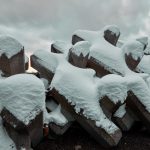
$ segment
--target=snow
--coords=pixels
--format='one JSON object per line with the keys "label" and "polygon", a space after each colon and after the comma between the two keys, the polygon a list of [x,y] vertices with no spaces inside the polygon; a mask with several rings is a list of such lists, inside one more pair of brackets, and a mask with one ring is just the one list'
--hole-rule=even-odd
{"label": "snow", "polygon": [[[142,37],[125,42],[124,43],[121,47],[122,48],[116,47],[105,40],[103,36],[104,35],[104,31],[108,28],[106,27],[105,26],[102,30],[98,31],[97,31],[77,30],[74,34],[78,36],[86,41],[88,41],[91,45],[90,49],[89,58],[93,58],[101,65],[107,70],[113,73],[118,74],[125,76],[127,74],[131,72],[131,71],[128,67],[125,61],[125,54],[129,55],[130,54],[134,60],[137,60],[142,58],[144,54],[144,48],[148,41],[147,42],[147,37]],[[80,51],[81,54],[82,49],[80,49],[80,50],[78,53],[78,56]]]}
{"label": "snow", "polygon": [[126,72],[127,70],[129,73],[129,69],[127,66],[124,58],[124,54],[122,50],[120,48],[116,47],[105,40],[103,36],[105,28],[100,31],[93,31],[81,30],[77,30],[74,34],[89,42],[92,46],[90,47],[90,51],[89,60],[92,56],[92,58],[96,58],[95,59],[100,65],[104,66],[104,68],[116,74],[120,74],[124,75]]}
{"label": "snow", "polygon": [[49,98],[46,102],[46,107],[50,109],[52,111],[56,109],[58,105],[54,100],[50,99],[49,101]]}
{"label": "snow", "polygon": [[115,25],[109,25],[107,26],[106,26],[100,30],[96,31],[81,30],[78,30],[74,32],[74,35],[76,35],[87,41],[92,41],[96,39],[97,38],[104,37],[104,31],[108,30],[113,32],[111,33],[113,34],[114,33],[117,37],[120,33],[119,28]]}
{"label": "snow", "polygon": [[126,104],[122,104],[124,105],[121,105],[115,113],[114,116],[119,118],[123,118],[126,113],[126,108],[125,110]]}
{"label": "snow", "polygon": [[58,54],[46,51],[47,50],[38,50],[32,55],[36,57],[37,57],[37,61],[38,61],[49,70],[51,70],[54,74],[56,67],[57,69],[57,67],[59,63],[59,61],[61,61],[63,59],[64,55],[62,54]]}
{"label": "snow", "polygon": [[150,102],[149,98],[150,98],[149,75],[147,74],[140,74],[132,72],[131,72],[122,77],[121,76],[112,74],[104,76],[101,80],[99,87],[100,94],[101,92],[102,94],[100,95],[104,95],[108,96],[111,101],[115,103],[119,102],[124,103],[125,100],[127,96],[127,92],[130,91],[132,91],[134,94],[145,107],[148,112],[150,112]]}
{"label": "snow", "polygon": [[[134,94],[145,107],[148,112],[150,112],[150,99],[149,101],[150,93],[150,89],[149,85],[150,77],[146,74],[139,74],[132,72],[123,77],[116,75],[113,74],[104,76],[105,77],[101,78],[101,83],[103,83],[104,84],[98,88],[101,93],[104,93],[100,95],[107,95],[110,99],[111,100],[115,103],[116,101],[116,103],[120,101],[121,103],[125,103],[124,102],[127,96],[127,91],[132,91]],[[103,92],[103,87],[104,85],[104,90]]]}
{"label": "snow", "polygon": [[118,40],[117,43],[116,47],[117,46],[119,48],[121,48],[124,43],[124,41],[120,40]]}
{"label": "snow", "polygon": [[80,113],[80,112],[83,108],[83,114],[85,117],[95,121],[96,125],[99,126],[103,127],[107,132],[111,133],[115,131],[116,127],[112,122],[107,119],[99,105],[99,99],[105,96],[108,96],[111,101],[115,103],[119,102],[124,103],[125,100],[127,96],[127,91],[131,90],[138,98],[140,102],[144,105],[149,112],[150,112],[150,103],[149,99],[150,95],[150,90],[146,83],[145,83],[144,79],[146,80],[148,76],[146,75],[148,74],[140,74],[140,75],[131,71],[127,72],[124,77],[123,77],[119,75],[112,74],[104,76],[103,78],[99,78],[95,77],[95,71],[91,69],[83,69],[73,66],[70,64],[64,59],[59,63],[54,76],[52,82],[50,86],[51,89],[54,88],[62,95],[64,95],[67,100],[70,104],[74,106],[76,113]]}
{"label": "snow", "polygon": [[9,58],[10,58],[14,55],[20,52],[23,48],[23,46],[15,39],[11,37],[7,36],[2,36],[1,34],[0,39],[0,55],[4,54]]}
{"label": "snow", "polygon": [[[15,75],[7,78],[3,80],[0,80],[0,101],[1,111],[3,107],[7,108],[15,117],[21,121],[26,125],[28,125],[32,119],[33,120],[42,110],[44,113],[44,122],[46,119],[47,123],[51,122],[55,122],[57,124],[62,125],[66,124],[67,120],[60,112],[61,108],[59,105],[53,112],[49,113],[48,114],[45,108],[45,88],[43,82],[39,79],[33,75],[29,74],[18,74],[20,75]],[[14,126],[15,128],[15,123]]]}
{"label": "snow", "polygon": [[[144,105],[150,113],[150,103],[149,99],[150,95],[150,91],[149,87],[144,80],[147,80],[148,76],[145,74],[138,74],[131,71],[127,66],[125,61],[124,54],[131,54],[134,59],[137,60],[143,57],[142,61],[139,66],[145,66],[148,68],[149,61],[148,56],[143,56],[144,52],[144,47],[147,43],[147,38],[140,38],[125,42],[121,48],[116,47],[111,44],[105,40],[103,36],[106,29],[108,29],[117,35],[121,34],[118,29],[114,27],[106,27],[100,31],[95,31],[77,30],[74,34],[87,41],[82,41],[75,44],[72,48],[73,52],[79,56],[81,53],[85,57],[89,52],[89,58],[93,57],[108,70],[114,73],[120,74],[124,76],[117,75],[113,74],[107,75],[102,78],[95,77],[95,71],[91,69],[83,69],[73,66],[67,62],[64,54],[58,54],[40,50],[35,52],[34,55],[39,59],[37,60],[41,63],[55,74],[50,86],[51,89],[54,88],[62,95],[63,95],[72,106],[73,106],[77,114],[82,112],[85,117],[94,121],[96,126],[104,128],[109,134],[114,133],[118,129],[116,125],[111,122],[105,115],[102,110],[99,104],[100,99],[105,96],[108,96],[109,99],[115,103],[115,104],[119,102],[123,103],[127,96],[127,91],[131,90],[138,98],[140,102]],[[45,116],[44,119],[45,122],[54,122],[59,125],[67,124],[67,120],[61,112],[61,105],[58,106],[54,106],[52,112],[48,114],[45,109],[44,111]],[[61,49],[64,53],[68,53],[69,45],[67,49],[66,46],[68,45],[57,41],[54,45],[56,49]],[[122,118],[125,113],[125,105],[122,105],[115,114],[117,116]],[[144,71],[146,73],[150,73],[148,72]],[[47,82],[45,85],[47,86]],[[44,104],[40,106],[44,106]]]}
{"label": "snow", "polygon": [[118,128],[108,119],[107,119],[100,106],[99,103],[100,97],[103,95],[100,95],[98,87],[100,86],[99,80],[101,80],[99,78],[95,77],[95,71],[91,69],[84,69],[78,68],[64,61],[64,62],[60,64],[56,70],[54,77],[50,86],[51,89],[54,88],[62,95],[64,95],[67,100],[70,104],[74,106],[76,113],[80,113],[80,112],[83,108],[83,115],[87,118],[95,121],[96,126],[104,128],[107,132],[111,133],[115,133],[113,132]]}
{"label": "snow", "polygon": [[90,56],[88,57],[92,57],[96,59],[94,60],[98,60],[96,61],[101,64],[105,68],[111,72],[118,74],[119,73],[120,75],[120,73],[124,75],[127,69],[128,70],[129,70],[126,64],[123,53],[122,53],[121,49],[120,49],[116,47],[111,44],[110,44],[103,38],[99,38],[98,40],[94,42],[94,43],[91,47],[90,52]]}
{"label": "snow", "polygon": [[[46,67],[47,67],[55,73],[54,77],[50,86],[51,89],[54,88],[62,95],[64,95],[67,100],[70,104],[74,106],[76,113],[80,113],[82,109],[85,117],[95,121],[96,126],[100,126],[110,133],[113,133],[117,128],[111,121],[107,119],[100,106],[99,105],[99,101],[101,97],[107,96],[115,103],[119,102],[123,103],[127,96],[127,91],[131,90],[139,99],[141,103],[145,106],[148,111],[150,111],[150,103],[148,98],[150,97],[150,92],[148,87],[144,80],[145,76],[140,75],[140,76],[130,70],[127,66],[125,61],[124,54],[131,54],[135,60],[142,57],[144,53],[144,45],[145,40],[134,40],[127,42],[120,48],[114,46],[106,41],[103,37],[103,30],[98,32],[92,31],[79,30],[74,33],[86,41],[79,42],[73,46],[74,49],[78,55],[81,54],[85,55],[90,52],[89,58],[92,57],[98,60],[98,62],[103,64],[107,69],[112,71],[111,72],[123,75],[124,77],[117,75],[108,75],[100,79],[95,76],[95,71],[91,69],[83,69],[75,67],[70,64],[65,60],[64,55],[51,53],[47,52],[36,52],[36,56],[38,56],[40,61],[44,62]],[[54,115],[55,119],[50,116],[46,118],[49,121],[56,121],[58,124],[57,120],[60,116],[58,117]],[[60,112],[60,107],[59,109],[55,112]],[[123,110],[123,107],[119,108]],[[83,48],[86,47],[86,49]]]}
{"label": "snow", "polygon": [[102,78],[99,78],[95,77],[95,71],[91,69],[83,69],[73,66],[66,61],[64,57],[58,64],[56,70],[55,69],[55,74],[51,83],[50,88],[55,88],[61,95],[65,96],[65,97],[70,104],[74,106],[76,113],[80,113],[82,109],[83,111],[83,115],[87,118],[95,121],[96,126],[100,126],[110,133],[113,133],[117,128],[111,121],[107,119],[101,108],[99,104],[99,101],[102,97],[107,96],[115,104],[119,102],[124,103],[125,100],[127,96],[127,91],[131,90],[139,99],[141,103],[145,106],[148,111],[150,111],[150,104],[149,100],[150,94],[150,90],[144,80],[145,79],[146,80],[148,76],[146,75],[148,74],[141,74],[139,75],[129,70],[126,73],[124,77],[123,77],[119,75],[111,74],[107,75]]}
{"label": "snow", "polygon": [[131,54],[131,55],[134,60],[138,60],[140,58],[141,59],[143,57],[144,53],[144,45],[140,42],[136,40],[129,40],[131,41],[127,41],[122,47],[122,49],[124,52],[125,53],[128,55]]}
{"label": "snow", "polygon": [[144,55],[142,59],[138,65],[136,69],[138,72],[142,72],[150,74],[150,55]]}
{"label": "snow", "polygon": [[146,80],[150,77],[149,74],[145,73],[134,73],[137,75],[142,78],[146,83],[148,81]]}
{"label": "snow", "polygon": [[119,36],[120,35],[120,31],[118,27],[115,25],[108,25],[104,27],[103,30],[104,31],[108,30],[112,32],[111,34],[116,34],[114,35]]}
{"label": "snow", "polygon": [[14,143],[8,135],[2,123],[2,119],[0,116],[0,150],[16,150],[16,147]]}
{"label": "snow", "polygon": [[91,45],[88,41],[79,41],[81,42],[77,42],[75,45],[71,46],[73,47],[71,48],[73,53],[74,53],[78,56],[82,55],[81,54],[85,57],[89,54]]}
{"label": "snow", "polygon": [[150,75],[149,78],[147,78],[146,82],[149,88],[150,88]]}
{"label": "snow", "polygon": [[49,85],[49,81],[48,80],[44,78],[40,78],[44,85],[46,90],[48,89]]}
{"label": "snow", "polygon": [[29,124],[30,120],[34,119],[37,114],[42,110],[44,110],[45,106],[45,89],[43,84],[38,78],[33,75],[29,74],[18,74],[20,75],[15,75],[7,78],[3,80],[0,80],[0,102],[2,106],[6,108],[18,119],[23,122],[27,125]]}
{"label": "snow", "polygon": [[99,31],[95,31],[83,30],[76,30],[74,33],[74,35],[76,35],[83,39],[84,40],[90,42],[91,45],[93,41],[98,38],[102,36],[103,36],[104,33],[100,30]]}
{"label": "snow", "polygon": [[[52,99],[48,99],[46,102],[46,106],[49,110],[54,111],[58,106],[58,104],[51,98]],[[63,115],[63,113],[66,115],[64,116],[67,120],[71,122],[72,121],[74,121],[74,118],[69,114],[71,113],[69,113],[65,110],[62,108],[61,107],[61,112],[64,112],[62,113],[60,114]]]}
{"label": "snow", "polygon": [[144,52],[146,53],[144,54],[150,54],[150,37],[148,40],[148,44]]}
{"label": "snow", "polygon": [[[146,74],[140,74],[140,75],[136,73],[132,72],[133,73],[128,74],[124,77],[118,76],[119,75],[110,74],[112,75],[107,75],[102,78],[101,79],[102,86],[99,87],[99,91],[102,93],[104,93],[100,95],[105,95],[109,97],[115,104],[116,101],[116,103],[120,101],[121,103],[125,103],[124,102],[127,96],[127,92],[130,91],[132,91],[134,94],[145,107],[148,112],[150,112],[150,99],[149,101],[150,93],[150,89],[148,85],[149,85],[149,76]],[[103,89],[104,87],[104,91]]]}
{"label": "snow", "polygon": [[145,46],[149,45],[148,44],[148,37],[146,36],[141,36],[143,37],[136,38],[136,40],[143,44]]}
{"label": "snow", "polygon": [[105,76],[100,80],[99,89],[98,87],[101,97],[107,96],[114,104],[115,104],[119,102],[123,103],[126,100],[127,96],[128,89],[127,84],[125,78],[118,75],[112,74],[110,74]]}
{"label": "snow", "polygon": [[135,95],[136,95],[139,100],[145,107],[148,112],[150,112],[150,99],[149,101],[150,95],[150,89],[146,83],[140,76],[134,74],[132,75],[126,76],[128,86],[129,90],[131,90],[134,94]]}
{"label": "snow", "polygon": [[68,121],[65,117],[61,112],[61,106],[59,105],[57,106],[55,106],[57,107],[53,109],[55,110],[51,110],[53,111],[49,113],[45,113],[48,115],[45,115],[45,119],[44,122],[47,123],[55,123],[56,125],[63,126],[68,123]]}
{"label": "snow", "polygon": [[71,48],[72,44],[68,42],[62,41],[58,40],[60,41],[54,41],[56,42],[52,43],[54,48],[58,49],[60,51],[65,54],[68,54],[69,49]]}

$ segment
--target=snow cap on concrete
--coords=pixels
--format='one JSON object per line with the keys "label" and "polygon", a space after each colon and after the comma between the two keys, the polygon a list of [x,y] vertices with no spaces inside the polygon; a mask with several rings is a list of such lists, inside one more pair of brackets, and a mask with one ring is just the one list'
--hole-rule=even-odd
{"label": "snow cap on concrete", "polygon": [[112,74],[108,74],[110,75],[107,75],[101,78],[100,82],[99,83],[99,92],[101,96],[102,97],[106,96],[115,104],[119,102],[122,103],[126,100],[128,89],[127,84],[123,76]]}
{"label": "snow cap on concrete", "polygon": [[141,36],[143,37],[136,38],[136,40],[143,44],[145,47],[145,49],[148,44],[148,37],[146,36]]}
{"label": "snow cap on concrete", "polygon": [[107,30],[111,31],[113,35],[114,34],[117,36],[121,35],[120,34],[120,28],[119,30],[118,26],[114,25],[109,25],[105,26],[102,30],[105,32]]}
{"label": "snow cap on concrete", "polygon": [[61,113],[61,107],[59,104],[52,112],[48,113],[46,111],[45,115],[46,113],[44,122],[47,123],[55,123],[56,125],[63,126],[68,123],[68,121],[65,116]]}
{"label": "snow cap on concrete", "polygon": [[131,55],[134,60],[137,60],[142,58],[144,54],[144,51],[145,45],[137,40],[130,40],[126,42],[125,42],[123,46],[121,48],[124,53],[128,55]]}
{"label": "snow cap on concrete", "polygon": [[61,61],[64,57],[64,55],[62,54],[58,54],[46,51],[47,50],[38,50],[32,55],[38,58],[38,62],[39,60],[41,64],[42,63],[46,68],[50,70],[54,73],[59,63],[59,61]]}
{"label": "snow cap on concrete", "polygon": [[28,124],[30,121],[30,120],[34,119],[39,112],[39,111],[43,111],[45,107],[45,90],[44,85],[41,80],[40,80],[36,77],[34,75],[24,74],[19,74],[7,78],[3,80],[0,80],[0,101],[1,105],[11,112],[17,119],[21,121],[25,124],[28,125]]}
{"label": "snow cap on concrete", "polygon": [[142,59],[136,68],[136,71],[140,72],[144,72],[145,73],[150,74],[150,65],[149,67],[150,63],[150,55],[144,55]]}
{"label": "snow cap on concrete", "polygon": [[71,43],[64,41],[59,40],[55,41],[52,43],[54,48],[58,49],[59,50],[63,53],[68,53],[68,52],[72,45]]}
{"label": "snow cap on concrete", "polygon": [[2,36],[1,34],[0,39],[0,55],[4,54],[9,58],[10,58],[14,55],[18,53],[22,50],[23,50],[23,46],[15,39],[9,36]]}
{"label": "snow cap on concrete", "polygon": [[74,106],[76,113],[80,113],[81,109],[83,109],[83,115],[87,118],[92,120],[95,121],[96,126],[104,128],[107,132],[111,133],[115,133],[114,132],[117,128],[105,115],[102,110],[99,104],[100,96],[98,90],[97,80],[101,80],[98,78],[94,77],[95,75],[95,71],[91,69],[84,69],[78,68],[66,62],[60,64],[56,70],[55,74],[50,86],[51,89],[55,88],[61,95],[65,96],[65,97],[70,104]]}
{"label": "snow cap on concrete", "polygon": [[81,53],[84,57],[88,55],[90,51],[91,44],[87,41],[81,41],[79,42],[78,42],[74,45],[72,47],[72,52],[76,54],[78,56],[80,56]]}

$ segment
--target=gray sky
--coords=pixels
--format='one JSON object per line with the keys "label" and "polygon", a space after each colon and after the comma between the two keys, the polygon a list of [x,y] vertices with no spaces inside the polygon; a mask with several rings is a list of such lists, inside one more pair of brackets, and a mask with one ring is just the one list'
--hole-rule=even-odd
{"label": "gray sky", "polygon": [[26,50],[31,51],[42,48],[49,49],[51,42],[55,40],[71,40],[71,37],[74,31],[78,29],[99,30],[105,25],[116,24],[120,28],[121,32],[121,38],[125,39],[127,38],[131,38],[138,35],[150,35],[150,0],[0,0],[0,34],[5,34],[13,36],[17,39],[24,45]]}

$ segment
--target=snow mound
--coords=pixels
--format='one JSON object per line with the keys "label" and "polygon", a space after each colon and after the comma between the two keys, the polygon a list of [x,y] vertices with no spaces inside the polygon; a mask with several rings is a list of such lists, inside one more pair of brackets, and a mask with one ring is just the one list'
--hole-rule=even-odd
{"label": "snow mound", "polygon": [[138,65],[136,69],[137,71],[146,73],[150,74],[150,65],[149,67],[150,63],[150,55],[144,55],[142,59]]}
{"label": "snow mound", "polygon": [[143,57],[144,53],[144,49],[145,45],[144,45],[140,42],[136,40],[132,40],[128,41],[123,45],[121,49],[124,50],[122,51],[128,55],[132,54],[131,55],[134,60],[142,59],[141,58]]}
{"label": "snow mound", "polygon": [[58,54],[46,51],[47,50],[38,50],[32,55],[38,58],[37,61],[38,61],[49,70],[51,70],[54,74],[56,67],[57,69],[57,67],[59,63],[64,57],[64,55],[62,54]]}
{"label": "snow mound", "polygon": [[90,58],[94,58],[100,65],[104,66],[104,68],[116,74],[121,74],[123,75],[127,73],[125,72],[130,72],[130,71],[126,64],[123,51],[120,48],[116,47],[105,40],[103,36],[105,27],[103,29],[99,31],[93,31],[81,30],[77,30],[74,34],[80,37],[86,41],[87,41],[92,45],[90,48],[89,60]]}
{"label": "snow mound", "polygon": [[98,93],[98,88],[99,84],[97,84],[100,79],[95,77],[95,71],[91,69],[84,69],[78,68],[66,62],[60,64],[56,70],[55,74],[50,86],[51,89],[54,88],[62,95],[67,99],[70,104],[74,106],[76,113],[81,113],[81,109],[82,111],[83,109],[82,114],[87,118],[95,121],[96,125],[96,126],[100,126],[110,133],[112,133],[118,128],[108,119],[107,119],[101,108],[99,104],[100,96],[101,98],[99,91]]}
{"label": "snow mound", "polygon": [[63,53],[66,54],[64,53],[68,54],[69,49],[71,48],[72,44],[64,41],[58,40],[59,41],[54,41],[56,42],[52,43],[54,48],[55,48],[59,50]]}
{"label": "snow mound", "polygon": [[140,102],[144,105],[148,112],[150,112],[150,98],[149,100],[150,96],[150,89],[146,83],[140,76],[133,74],[134,75],[126,76],[126,78],[129,90],[131,90],[134,94],[135,95],[136,95]]}
{"label": "snow mound", "polygon": [[72,46],[72,52],[76,54],[78,56],[80,56],[82,54],[84,57],[87,56],[90,51],[91,44],[87,41],[80,41],[82,42],[77,42],[76,44]]}
{"label": "snow mound", "polygon": [[[147,46],[148,44],[148,37],[147,36],[143,36],[143,37],[136,38],[136,40],[143,44],[145,46]],[[146,48],[147,47],[145,47],[145,48]]]}
{"label": "snow mound", "polygon": [[105,68],[111,72],[115,73],[119,74],[117,73],[125,74],[127,69],[128,70],[129,70],[126,64],[123,53],[122,53],[121,49],[116,47],[111,44],[110,44],[103,38],[99,38],[91,47],[90,51],[90,55],[89,57],[95,58],[96,61]]}
{"label": "snow mound", "polygon": [[[89,58],[93,58],[101,65],[107,70],[108,70],[113,73],[118,74],[124,75],[130,73],[131,71],[128,67],[125,61],[125,54],[129,55],[130,54],[134,60],[138,60],[142,58],[144,54],[144,50],[148,42],[148,38],[146,37],[142,37],[125,42],[124,43],[122,46],[119,46],[122,48],[116,47],[105,40],[103,36],[104,35],[104,31],[110,28],[110,31],[112,28],[112,32],[119,34],[119,30],[117,27],[111,26],[107,26],[102,29],[103,30],[96,31],[78,30],[73,33],[78,36],[84,40],[89,42],[91,45],[90,49]],[[81,52],[82,49],[77,53]]]}
{"label": "snow mound", "polygon": [[119,26],[114,25],[108,25],[104,27],[103,30],[104,31],[108,30],[112,32],[111,34],[116,34],[114,35],[118,36],[120,35],[120,31],[118,27]]}
{"label": "snow mound", "polygon": [[15,39],[11,37],[7,36],[0,36],[0,55],[4,54],[9,58],[10,58],[14,55],[20,52],[23,48],[23,46]]}
{"label": "snow mound", "polygon": [[150,37],[148,40],[148,44],[144,52],[146,53],[144,54],[150,54]]}
{"label": "snow mound", "polygon": [[108,74],[110,75],[107,75],[102,78],[101,79],[99,85],[100,83],[99,87],[99,91],[101,96],[102,97],[106,96],[115,104],[119,102],[123,103],[126,100],[127,96],[128,89],[127,84],[125,78],[118,75],[112,74]]}
{"label": "snow mound", "polygon": [[124,43],[124,41],[120,40],[118,40],[117,43],[116,47],[117,46],[119,48],[121,48]]}
{"label": "snow mound", "polygon": [[48,80],[44,78],[40,78],[43,83],[45,87],[45,90],[47,90],[49,86],[49,81]]}
{"label": "snow mound", "polygon": [[147,77],[147,82],[149,89],[150,87],[150,75],[148,79]]}
{"label": "snow mound", "polygon": [[119,118],[123,118],[123,117],[126,113],[126,108],[125,110],[126,104],[122,104],[124,105],[121,105],[117,111],[115,112],[114,116]]}
{"label": "snow mound", "polygon": [[45,106],[45,89],[43,83],[38,78],[33,75],[25,74],[18,74],[20,75],[15,75],[7,78],[3,80],[0,80],[0,101],[1,105],[7,109],[18,119],[23,122],[24,122],[27,126],[30,121],[30,120],[34,119],[39,112],[40,110],[44,110]]}
{"label": "snow mound", "polygon": [[61,113],[61,107],[59,104],[52,112],[48,113],[46,113],[45,117],[45,121],[43,122],[48,123],[52,123],[50,122],[57,124],[55,125],[63,126],[68,123],[68,121],[65,116]]}

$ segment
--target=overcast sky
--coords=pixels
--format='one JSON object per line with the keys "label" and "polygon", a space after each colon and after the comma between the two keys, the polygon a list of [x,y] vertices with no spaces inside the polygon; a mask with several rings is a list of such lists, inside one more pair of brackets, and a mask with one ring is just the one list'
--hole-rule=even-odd
{"label": "overcast sky", "polygon": [[99,30],[106,25],[116,24],[120,28],[121,32],[121,39],[131,38],[137,35],[150,35],[150,0],[0,0],[0,34],[5,34],[13,36],[17,39],[24,45],[26,50],[31,51],[42,48],[49,49],[51,42],[55,40],[66,40],[70,41],[72,33],[77,29]]}

